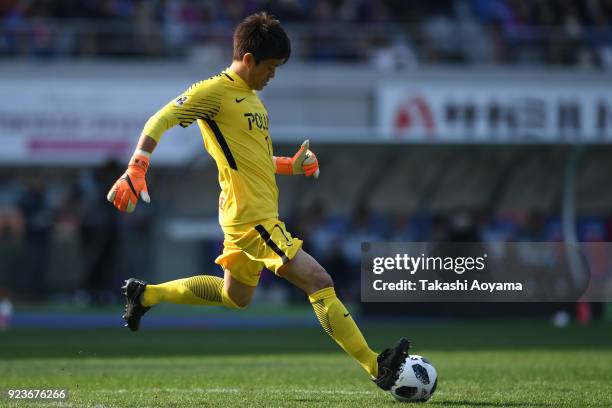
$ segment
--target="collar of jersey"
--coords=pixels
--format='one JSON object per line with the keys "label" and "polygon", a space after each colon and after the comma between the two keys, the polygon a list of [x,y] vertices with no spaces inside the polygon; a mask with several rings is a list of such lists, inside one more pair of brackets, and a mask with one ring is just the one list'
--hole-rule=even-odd
{"label": "collar of jersey", "polygon": [[240,76],[228,67],[227,69],[223,71],[226,74],[231,77],[234,81],[236,86],[240,88],[243,88],[247,90],[252,91],[252,90]]}

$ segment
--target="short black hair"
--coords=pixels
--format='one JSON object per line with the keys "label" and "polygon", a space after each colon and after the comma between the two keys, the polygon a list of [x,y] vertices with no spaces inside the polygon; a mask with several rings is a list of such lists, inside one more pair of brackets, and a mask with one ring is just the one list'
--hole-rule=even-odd
{"label": "short black hair", "polygon": [[252,53],[255,59],[256,64],[267,59],[281,59],[283,64],[288,60],[291,53],[291,47],[289,38],[277,19],[273,16],[265,12],[259,12],[246,17],[237,27],[234,32],[233,39],[233,60],[241,60],[246,53]]}

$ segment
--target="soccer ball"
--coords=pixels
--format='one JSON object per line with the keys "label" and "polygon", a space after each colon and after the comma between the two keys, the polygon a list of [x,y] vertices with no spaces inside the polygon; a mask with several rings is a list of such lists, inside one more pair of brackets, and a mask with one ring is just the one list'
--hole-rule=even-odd
{"label": "soccer ball", "polygon": [[433,365],[424,357],[417,355],[408,355],[400,368],[398,379],[389,391],[398,401],[405,402],[425,402],[432,396],[436,389],[437,385],[437,372]]}

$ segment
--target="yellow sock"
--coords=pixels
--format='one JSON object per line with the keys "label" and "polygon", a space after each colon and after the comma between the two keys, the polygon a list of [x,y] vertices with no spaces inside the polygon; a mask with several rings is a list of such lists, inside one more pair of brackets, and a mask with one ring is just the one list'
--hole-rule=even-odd
{"label": "yellow sock", "polygon": [[179,304],[202,305],[223,306],[230,308],[245,309],[236,304],[229,296],[224,287],[224,281],[221,277],[206,275],[200,275],[193,277],[175,280],[156,285],[150,284],[146,286],[142,299],[143,306],[149,307],[162,302],[167,302]]}
{"label": "yellow sock", "polygon": [[180,304],[201,305],[224,305],[223,298],[223,286],[224,282],[222,278],[215,276],[203,275],[193,277],[175,280],[155,285],[150,284],[146,286],[142,299],[143,306],[149,307],[161,302],[167,302]]}
{"label": "yellow sock", "polygon": [[371,350],[359,329],[343,304],[337,297],[333,287],[328,287],[315,292],[308,297],[320,322],[324,330],[349,354],[358,361],[365,370],[372,376],[377,376],[378,372],[377,357],[377,353]]}

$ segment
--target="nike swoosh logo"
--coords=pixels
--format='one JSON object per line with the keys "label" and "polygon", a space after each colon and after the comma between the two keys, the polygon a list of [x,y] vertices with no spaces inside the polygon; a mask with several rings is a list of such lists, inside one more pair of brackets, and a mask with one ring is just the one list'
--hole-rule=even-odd
{"label": "nike swoosh logo", "polygon": [[235,99],[236,103],[239,103],[246,99],[247,98],[240,98],[242,99],[236,98]]}
{"label": "nike swoosh logo", "polygon": [[285,234],[281,227],[277,224],[274,225],[273,229],[277,227],[287,242],[286,245],[289,247],[291,247],[293,244],[288,238]]}
{"label": "nike swoosh logo", "polygon": [[347,313],[342,316],[347,317],[350,315],[350,314],[351,313]]}

